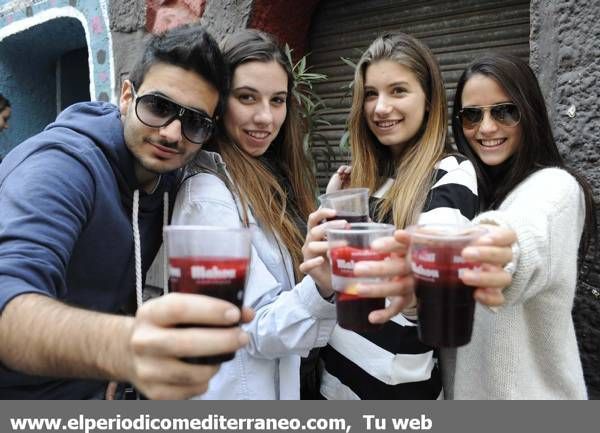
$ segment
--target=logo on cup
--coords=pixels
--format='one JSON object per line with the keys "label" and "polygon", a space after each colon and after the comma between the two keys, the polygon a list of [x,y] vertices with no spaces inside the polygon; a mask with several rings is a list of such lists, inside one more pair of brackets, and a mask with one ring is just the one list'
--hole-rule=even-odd
{"label": "logo on cup", "polygon": [[213,266],[210,268],[203,266],[191,266],[191,274],[192,278],[197,279],[224,280],[234,279],[236,276],[236,270],[232,269],[218,268],[217,266]]}

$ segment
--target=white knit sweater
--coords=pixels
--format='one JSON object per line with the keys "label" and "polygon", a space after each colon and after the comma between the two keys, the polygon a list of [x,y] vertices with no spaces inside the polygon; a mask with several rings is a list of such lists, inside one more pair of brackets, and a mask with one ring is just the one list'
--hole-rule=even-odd
{"label": "white knit sweater", "polygon": [[504,292],[506,304],[495,312],[480,305],[476,307],[473,336],[471,342],[457,350],[453,391],[451,383],[447,383],[446,398],[463,399],[586,399],[587,395],[571,313],[577,278],[577,252],[584,223],[585,207],[583,193],[577,181],[564,170],[551,168],[536,171],[510,193],[498,210],[481,213],[474,221],[508,227],[516,231],[518,240],[516,267],[512,284]]}

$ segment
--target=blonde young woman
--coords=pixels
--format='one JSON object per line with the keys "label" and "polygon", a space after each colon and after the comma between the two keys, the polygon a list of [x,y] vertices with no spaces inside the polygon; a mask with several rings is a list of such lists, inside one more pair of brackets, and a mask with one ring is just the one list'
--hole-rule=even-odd
{"label": "blonde young woman", "polygon": [[[365,52],[357,64],[354,81],[354,92],[349,122],[352,157],[352,170],[343,167],[331,180],[328,191],[347,186],[369,188],[372,198],[371,216],[375,221],[392,222],[400,229],[412,224],[429,222],[456,223],[469,222],[478,210],[477,182],[473,165],[464,157],[450,154],[446,145],[447,111],[444,86],[438,64],[427,46],[410,36],[398,32],[377,38]],[[442,396],[442,385],[437,352],[418,341],[414,313],[399,314],[376,332],[359,334],[336,326],[328,345],[321,352],[321,395],[328,399],[435,399]]]}
{"label": "blonde young woman", "polygon": [[[238,351],[234,359],[222,365],[203,398],[212,399],[298,399],[300,395],[300,357],[314,347],[326,345],[335,324],[335,306],[328,300],[332,294],[328,263],[302,245],[323,239],[324,229],[318,222],[333,215],[332,211],[322,210],[314,212],[315,184],[311,168],[303,150],[301,129],[292,94],[293,78],[290,65],[281,49],[269,35],[253,30],[245,30],[226,38],[223,51],[232,76],[232,84],[224,116],[218,122],[219,130],[208,147],[219,152],[202,151],[190,166],[176,201],[172,223],[236,227],[249,226],[253,230],[252,255],[244,303],[256,310],[256,318],[245,327],[251,339],[247,349]],[[299,269],[302,260],[316,262],[309,276],[303,276]]]}

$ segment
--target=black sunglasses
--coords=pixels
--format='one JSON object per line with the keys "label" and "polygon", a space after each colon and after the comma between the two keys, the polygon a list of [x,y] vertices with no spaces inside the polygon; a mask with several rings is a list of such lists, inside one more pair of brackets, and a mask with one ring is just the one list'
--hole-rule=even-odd
{"label": "black sunglasses", "polygon": [[489,111],[492,119],[505,126],[514,126],[518,124],[521,118],[520,112],[517,106],[513,103],[502,103],[486,106],[481,106],[465,107],[459,111],[458,117],[461,121],[463,127],[469,129],[473,128],[483,121],[485,111]]}
{"label": "black sunglasses", "polygon": [[135,100],[135,111],[137,116],[140,121],[147,126],[157,128],[165,127],[176,119],[180,119],[181,123],[182,133],[186,139],[193,143],[202,144],[206,142],[212,134],[214,129],[214,122],[207,113],[183,106],[168,98],[166,96],[150,93],[138,96],[132,83],[132,89]]}

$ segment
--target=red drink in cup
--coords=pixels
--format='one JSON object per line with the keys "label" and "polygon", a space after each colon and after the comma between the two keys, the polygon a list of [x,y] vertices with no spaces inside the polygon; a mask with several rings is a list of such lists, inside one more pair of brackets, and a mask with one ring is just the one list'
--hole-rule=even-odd
{"label": "red drink in cup", "polygon": [[248,267],[248,258],[229,258],[191,257],[173,257],[169,259],[170,272],[169,283],[170,291],[177,292],[199,294],[215,297],[225,300],[241,308],[242,304],[246,277],[246,271]]}
{"label": "red drink in cup", "polygon": [[362,215],[358,214],[354,214],[350,212],[338,212],[336,216],[331,218],[327,218],[326,221],[339,220],[344,220],[348,222],[349,223],[368,222],[369,218],[367,214]]}
{"label": "red drink in cup", "polygon": [[371,311],[385,308],[385,298],[369,298],[358,296],[356,292],[356,284],[365,283],[381,282],[379,278],[359,278],[354,275],[354,267],[357,262],[364,261],[375,261],[384,260],[388,255],[373,251],[370,247],[371,242],[379,237],[392,235],[394,230],[393,225],[370,223],[353,223],[342,229],[327,229],[327,234],[329,245],[329,254],[331,262],[332,278],[333,287],[336,292],[336,307],[338,324],[343,328],[359,332],[374,332],[382,327],[369,322],[368,316]]}
{"label": "red drink in cup", "polygon": [[471,340],[475,302],[473,295],[474,288],[465,285],[459,277],[464,270],[476,268],[476,264],[467,262],[461,256],[462,250],[486,231],[476,227],[460,225],[433,225],[410,226],[411,240],[411,266],[416,282],[417,309],[419,321],[419,337],[422,342],[434,347],[458,347],[466,344]]}
{"label": "red drink in cup", "polygon": [[[234,229],[199,226],[167,226],[165,230],[165,235],[169,265],[169,291],[210,296],[225,300],[241,308],[242,304],[250,253],[250,231],[246,229]],[[233,359],[235,352],[217,356],[184,358],[186,362],[201,364],[217,364]],[[181,324],[180,327],[198,326]]]}
{"label": "red drink in cup", "polygon": [[336,210],[336,216],[332,218],[328,218],[327,221],[336,220],[345,220],[350,223],[361,222],[369,222],[368,193],[368,188],[350,188],[319,196],[319,200],[322,208],[328,208]]}

